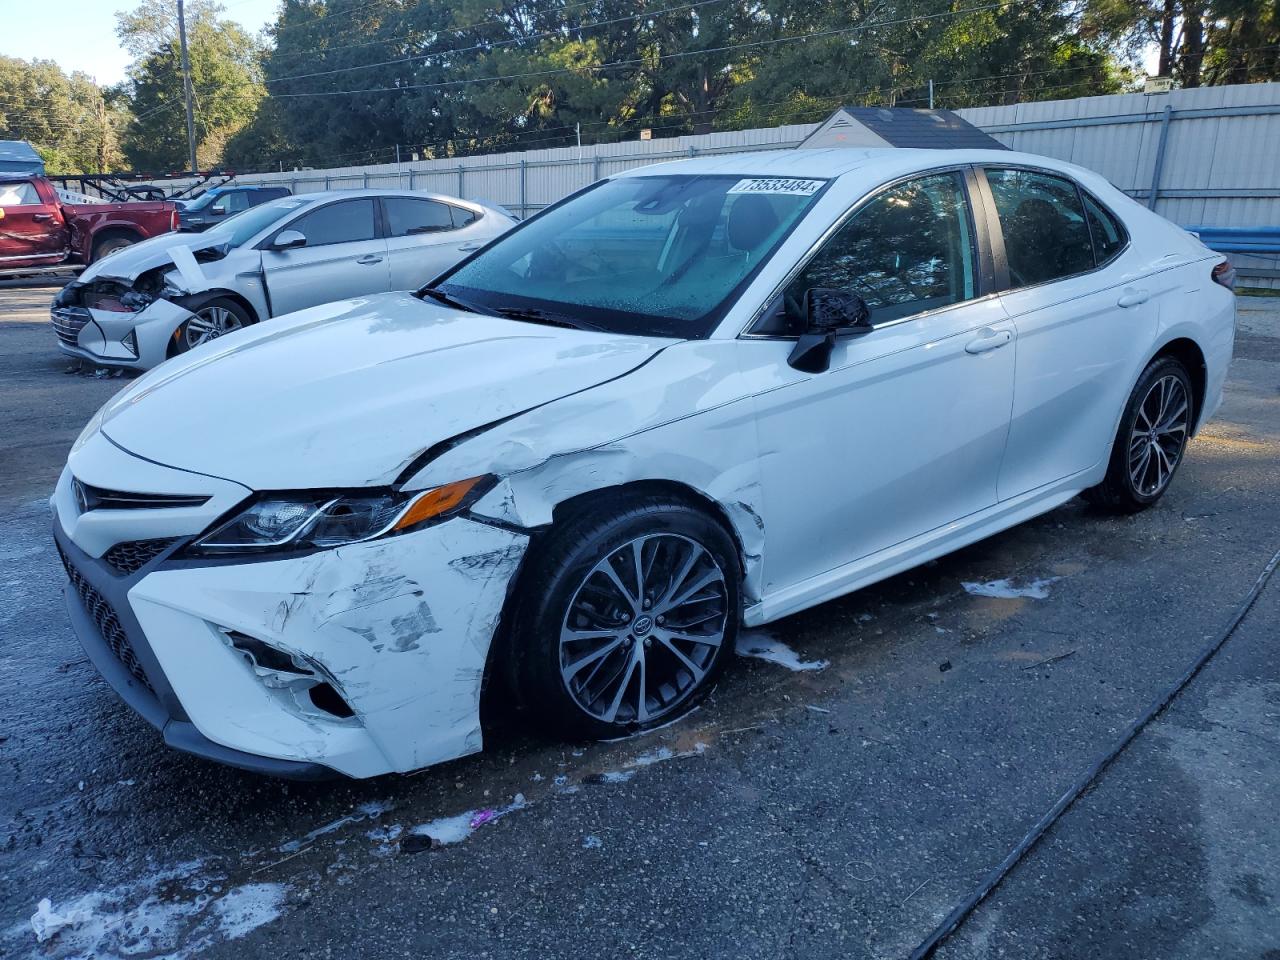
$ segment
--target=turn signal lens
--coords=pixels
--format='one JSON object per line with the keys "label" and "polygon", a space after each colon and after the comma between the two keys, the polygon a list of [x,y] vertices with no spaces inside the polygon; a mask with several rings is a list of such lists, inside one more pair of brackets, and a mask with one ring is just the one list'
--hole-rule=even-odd
{"label": "turn signal lens", "polygon": [[465,501],[485,477],[479,476],[447,484],[427,491],[419,496],[398,520],[393,529],[397,531],[404,530],[453,510]]}
{"label": "turn signal lens", "polygon": [[1217,283],[1229,289],[1234,289],[1236,278],[1236,272],[1233,265],[1229,259],[1225,259],[1213,267],[1211,274],[1213,280]]}

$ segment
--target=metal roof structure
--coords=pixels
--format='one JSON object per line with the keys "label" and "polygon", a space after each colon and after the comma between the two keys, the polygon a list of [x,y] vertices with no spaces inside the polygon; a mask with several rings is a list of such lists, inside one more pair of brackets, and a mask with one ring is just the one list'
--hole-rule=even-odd
{"label": "metal roof structure", "polygon": [[0,173],[33,174],[45,174],[44,161],[31,145],[25,141],[0,141]]}
{"label": "metal roof structure", "polygon": [[799,145],[799,149],[841,147],[890,147],[936,149],[956,148],[979,149],[1005,149],[1001,143],[950,111],[938,110],[876,107],[855,107],[843,106],[838,109]]}

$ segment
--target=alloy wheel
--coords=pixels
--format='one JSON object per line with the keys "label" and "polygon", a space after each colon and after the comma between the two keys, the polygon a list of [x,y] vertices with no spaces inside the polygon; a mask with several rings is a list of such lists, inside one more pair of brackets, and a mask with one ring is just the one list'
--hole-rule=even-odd
{"label": "alloy wheel", "polygon": [[228,308],[217,305],[210,305],[197,311],[191,319],[186,322],[184,331],[185,345],[189,349],[242,327],[241,319]]}
{"label": "alloy wheel", "polygon": [[651,534],[633,539],[612,551],[589,571],[574,593],[563,622],[559,646],[559,663],[563,684],[578,707],[597,720],[618,725],[645,724],[675,711],[699,686],[710,671],[725,637],[729,603],[725,574],[708,549],[688,537],[672,534]]}
{"label": "alloy wheel", "polygon": [[1168,375],[1155,381],[1138,407],[1130,433],[1128,461],[1131,482],[1135,491],[1143,497],[1154,497],[1167,486],[1182,456],[1188,436],[1190,404],[1186,387],[1179,377]]}

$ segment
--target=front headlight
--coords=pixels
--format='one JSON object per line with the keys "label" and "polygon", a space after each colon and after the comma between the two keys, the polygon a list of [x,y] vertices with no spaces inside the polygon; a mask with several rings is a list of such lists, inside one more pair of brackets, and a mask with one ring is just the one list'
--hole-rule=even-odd
{"label": "front headlight", "polygon": [[387,490],[328,491],[324,492],[306,491],[262,494],[241,511],[191,545],[188,553],[203,555],[325,549],[407,532],[457,515],[491,488],[495,478],[482,475],[424,491],[402,492]]}

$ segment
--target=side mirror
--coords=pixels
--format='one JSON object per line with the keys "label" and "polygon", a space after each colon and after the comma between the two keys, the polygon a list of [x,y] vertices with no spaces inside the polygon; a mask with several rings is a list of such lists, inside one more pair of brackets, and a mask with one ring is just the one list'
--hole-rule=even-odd
{"label": "side mirror", "polygon": [[219,203],[215,203],[209,207],[209,213],[214,216],[223,216],[227,213],[227,208]]}
{"label": "side mirror", "polygon": [[859,295],[845,290],[817,287],[806,290],[805,298],[806,327],[788,358],[789,365],[804,372],[819,373],[828,369],[836,337],[862,337],[874,329],[870,322],[870,308]]}
{"label": "side mirror", "polygon": [[276,236],[271,245],[271,249],[280,251],[304,247],[307,243],[307,239],[301,232],[294,230],[284,230]]}

